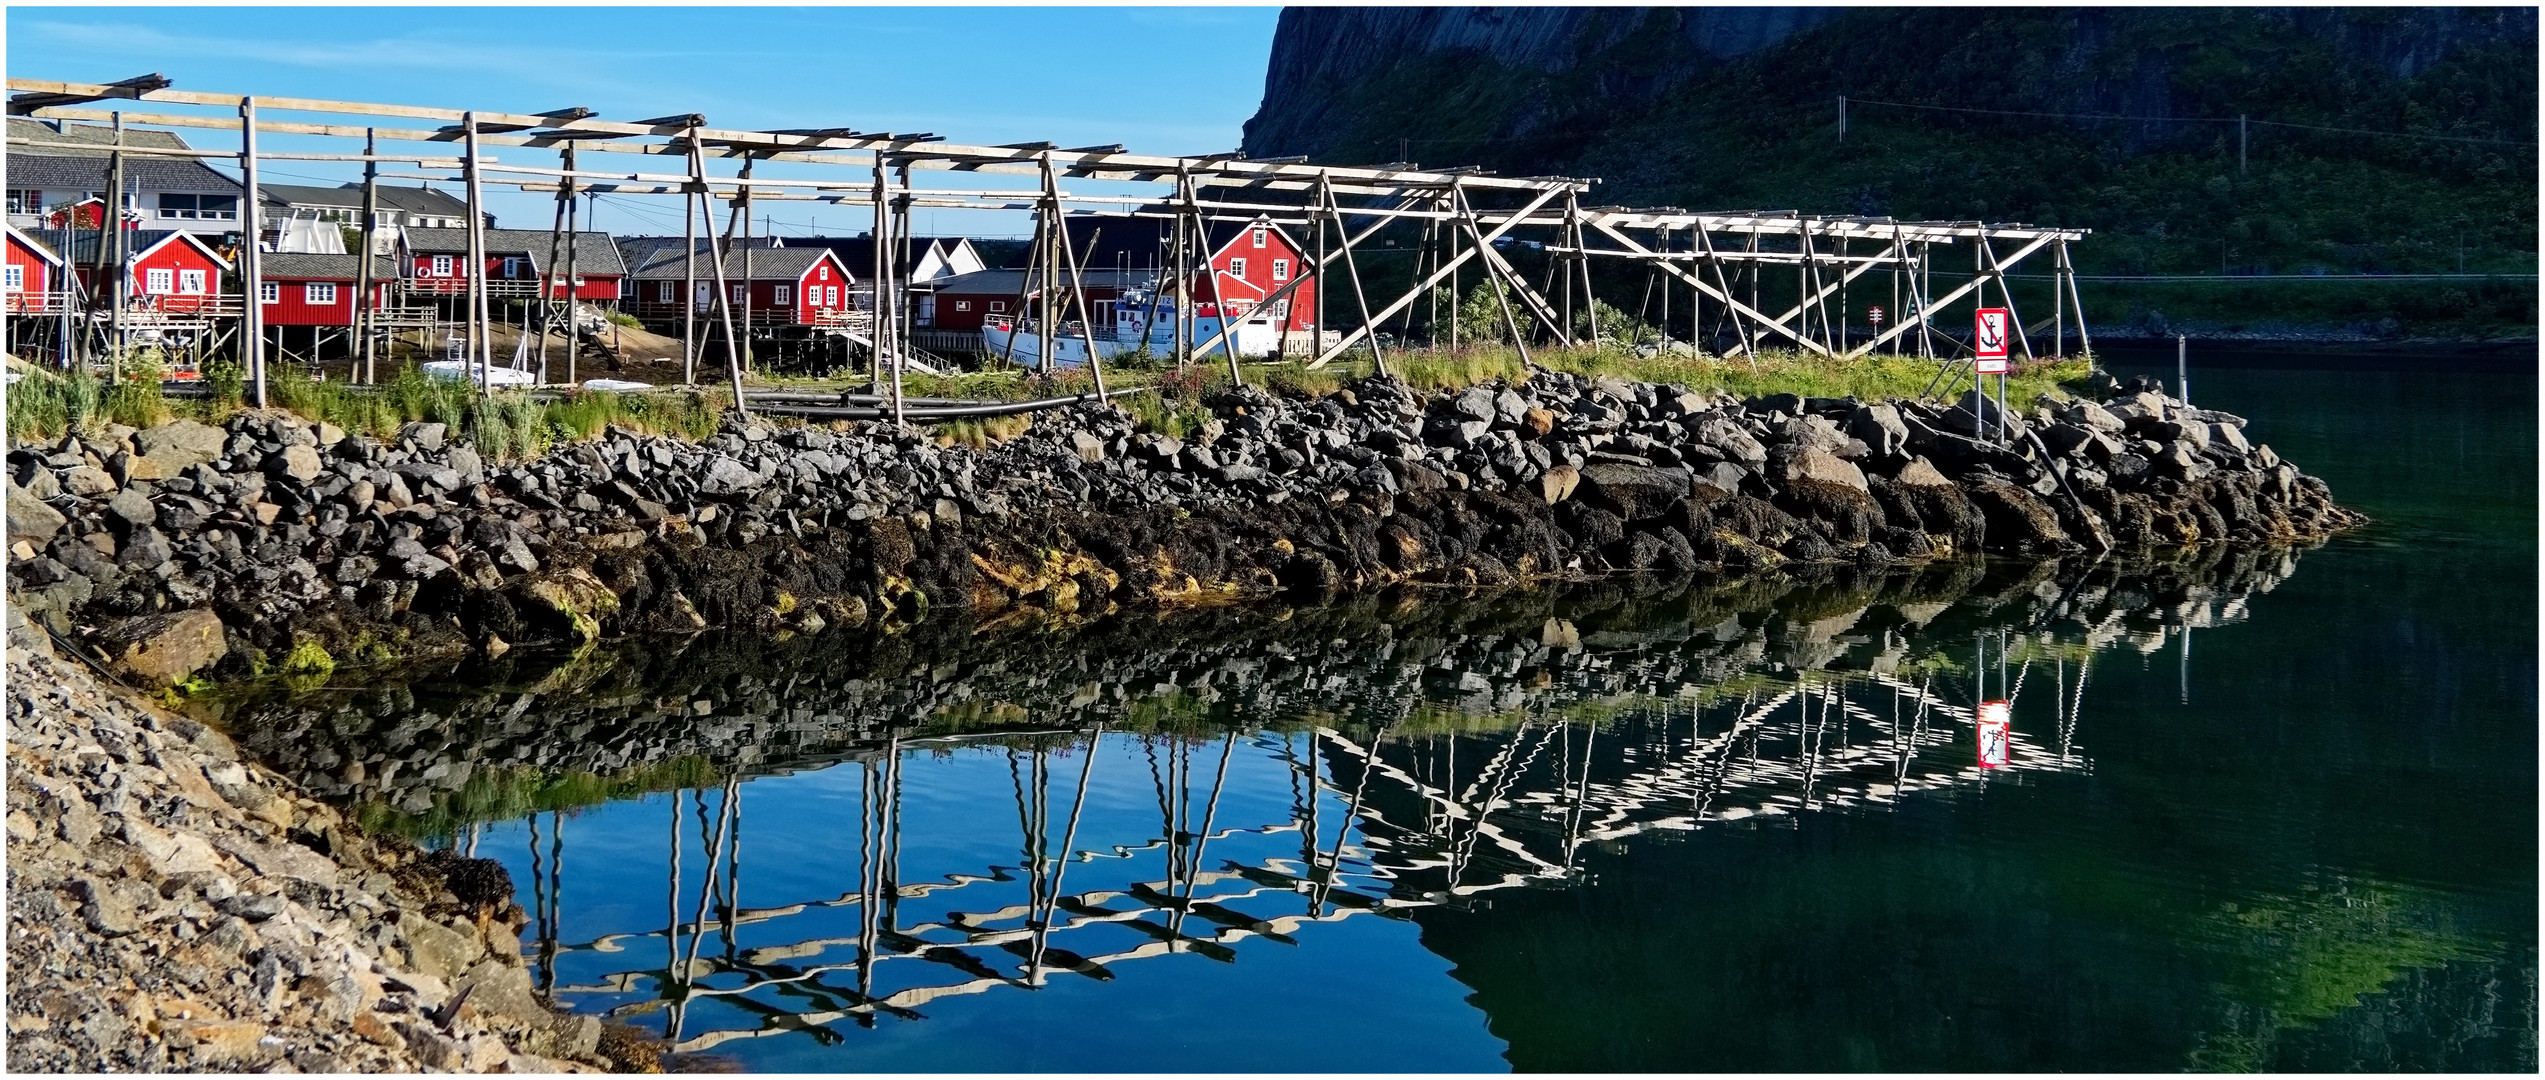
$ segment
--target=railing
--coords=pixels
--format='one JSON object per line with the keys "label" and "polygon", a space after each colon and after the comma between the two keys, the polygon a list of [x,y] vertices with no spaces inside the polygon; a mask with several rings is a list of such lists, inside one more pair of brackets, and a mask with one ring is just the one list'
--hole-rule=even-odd
{"label": "railing", "polygon": [[26,316],[57,315],[77,310],[72,294],[65,291],[46,292],[20,292],[0,294],[0,310],[10,315]]}
{"label": "railing", "polygon": [[[401,291],[411,295],[454,296],[467,296],[471,288],[467,278],[453,277],[449,278],[401,278],[398,283]],[[484,283],[486,294],[490,296],[537,296],[541,290],[538,279],[511,279],[489,278]]]}

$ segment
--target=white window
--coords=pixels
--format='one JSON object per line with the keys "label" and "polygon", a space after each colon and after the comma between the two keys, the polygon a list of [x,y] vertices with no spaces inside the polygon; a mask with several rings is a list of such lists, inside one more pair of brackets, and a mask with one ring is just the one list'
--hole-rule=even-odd
{"label": "white window", "polygon": [[1234,258],[1230,260],[1227,273],[1242,280],[1246,275],[1246,258]]}
{"label": "white window", "polygon": [[38,214],[42,212],[42,199],[40,190],[28,189],[6,189],[6,214]]}
{"label": "white window", "polygon": [[505,257],[502,264],[503,268],[502,276],[507,279],[519,278],[520,265],[522,261],[519,257]]}
{"label": "white window", "polygon": [[7,265],[4,271],[0,271],[0,289],[10,292],[22,291],[24,287],[24,267],[17,265]]}
{"label": "white window", "polygon": [[270,304],[279,303],[279,283],[270,281],[260,283],[260,303]]}
{"label": "white window", "polygon": [[732,303],[739,305],[747,302],[747,284],[733,284],[730,286],[732,295]]}
{"label": "white window", "polygon": [[837,307],[841,302],[841,286],[827,286],[823,288],[824,296],[823,305],[829,307]]}
{"label": "white window", "polygon": [[991,313],[1003,313],[1006,309],[1004,301],[998,301],[994,300],[988,302],[989,306],[987,310]]}
{"label": "white window", "polygon": [[337,303],[337,285],[331,282],[311,282],[304,285],[304,300],[306,304],[317,306],[330,306]]}
{"label": "white window", "polygon": [[178,292],[189,295],[201,295],[207,292],[207,276],[205,271],[197,269],[186,269],[179,272],[178,281]]}
{"label": "white window", "polygon": [[1268,242],[1268,230],[1258,226],[1252,230],[1251,239],[1253,248],[1262,249],[1266,247]]}
{"label": "white window", "polygon": [[774,287],[774,301],[777,306],[791,306],[794,301],[794,286],[790,284],[779,284]]}
{"label": "white window", "polygon": [[438,277],[452,277],[454,265],[452,257],[445,255],[436,255],[431,257],[431,276]]}
{"label": "white window", "polygon": [[828,265],[817,265],[817,281],[828,281]]}
{"label": "white window", "polygon": [[235,220],[237,216],[237,197],[228,195],[161,193],[157,197],[160,216],[167,218],[198,220]]}
{"label": "white window", "polygon": [[174,292],[174,270],[163,268],[154,268],[146,270],[146,279],[145,292],[154,295],[168,294]]}
{"label": "white window", "polygon": [[954,310],[958,312],[968,312],[972,310],[972,301],[959,300],[954,302]]}
{"label": "white window", "polygon": [[1273,259],[1272,264],[1272,280],[1277,283],[1289,281],[1290,261],[1286,259]]}
{"label": "white window", "polygon": [[658,293],[658,301],[668,303],[677,301],[677,287],[675,283],[670,281],[659,282]]}

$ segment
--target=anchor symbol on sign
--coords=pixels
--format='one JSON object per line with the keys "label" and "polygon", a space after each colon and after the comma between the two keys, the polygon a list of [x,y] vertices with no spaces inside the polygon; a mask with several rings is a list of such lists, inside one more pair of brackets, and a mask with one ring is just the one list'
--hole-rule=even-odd
{"label": "anchor symbol on sign", "polygon": [[2002,322],[1993,318],[1982,320],[1979,336],[1979,343],[1983,351],[1996,351],[2004,346],[2004,328]]}

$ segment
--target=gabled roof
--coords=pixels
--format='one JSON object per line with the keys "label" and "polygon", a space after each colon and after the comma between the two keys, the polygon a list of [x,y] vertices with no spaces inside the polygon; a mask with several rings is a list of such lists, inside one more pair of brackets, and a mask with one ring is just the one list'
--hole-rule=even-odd
{"label": "gabled roof", "polygon": [[[528,257],[535,272],[551,272],[545,267],[554,234],[546,230],[488,229],[484,231],[484,251],[491,257]],[[625,275],[626,265],[610,233],[581,231],[574,234],[573,258],[576,275]],[[468,249],[468,230],[412,228],[405,230],[405,246],[409,253],[464,255]],[[562,273],[568,254],[561,244],[557,250],[557,273]]]}
{"label": "gabled roof", "polygon": [[[360,269],[359,257],[351,254],[296,253],[265,253],[260,260],[262,274],[268,278],[308,279],[358,281]],[[393,259],[374,256],[372,274],[375,280],[386,281],[396,279],[397,273]]]}
{"label": "gabled roof", "polygon": [[[860,279],[827,248],[817,247],[762,248],[755,244],[748,252],[750,280],[789,282],[797,281],[818,262],[828,260],[840,269],[847,284],[854,284]],[[672,239],[670,246],[657,248],[645,256],[645,260],[631,276],[639,280],[682,280],[688,273],[678,237]],[[727,279],[740,280],[745,270],[745,252],[738,246],[725,253],[724,266]],[[714,269],[701,244],[698,275],[701,280],[713,281]]]}
{"label": "gabled roof", "polygon": [[[871,274],[874,264],[874,242],[871,236],[847,237],[817,237],[787,237],[778,242],[789,248],[822,247],[836,252],[845,267]],[[906,278],[933,246],[949,253],[960,245],[970,245],[970,239],[963,237],[915,237],[909,237],[907,245],[896,245],[895,274]]]}
{"label": "gabled roof", "polygon": [[[384,209],[440,217],[467,218],[467,205],[464,199],[436,189],[382,184],[378,189],[378,204]],[[292,206],[318,206],[358,210],[364,203],[363,186],[356,182],[335,187],[303,185],[260,184],[267,203]]]}
{"label": "gabled roof", "polygon": [[64,259],[50,244],[13,225],[5,226],[7,235],[21,244],[43,261],[53,265],[61,265]]}
{"label": "gabled roof", "polygon": [[[96,264],[100,234],[95,230],[34,229],[26,231],[77,266],[90,266]],[[178,230],[125,230],[132,261],[138,260],[170,242],[187,243],[199,248],[223,269],[230,269],[231,262],[197,234]]]}
{"label": "gabled roof", "polygon": [[[12,116],[8,120],[7,182],[9,187],[42,190],[98,190],[107,186],[108,156],[116,138],[111,128],[102,125],[42,121]],[[145,191],[236,193],[240,185],[195,160],[127,154],[123,162],[127,185]],[[125,145],[185,150],[187,144],[173,132],[129,127],[124,131]],[[53,143],[72,142],[98,146],[98,150],[21,146],[30,141]]]}

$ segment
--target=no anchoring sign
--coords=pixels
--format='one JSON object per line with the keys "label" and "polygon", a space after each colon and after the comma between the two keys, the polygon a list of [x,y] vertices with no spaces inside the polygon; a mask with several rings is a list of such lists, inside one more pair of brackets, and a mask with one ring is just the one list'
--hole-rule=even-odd
{"label": "no anchoring sign", "polygon": [[1997,768],[2006,765],[2009,761],[2011,704],[2007,700],[1981,702],[1977,711],[1978,765],[1983,768]]}
{"label": "no anchoring sign", "polygon": [[2007,373],[2010,312],[2003,308],[1983,308],[1976,311],[1975,346],[1978,375],[2003,374]]}

